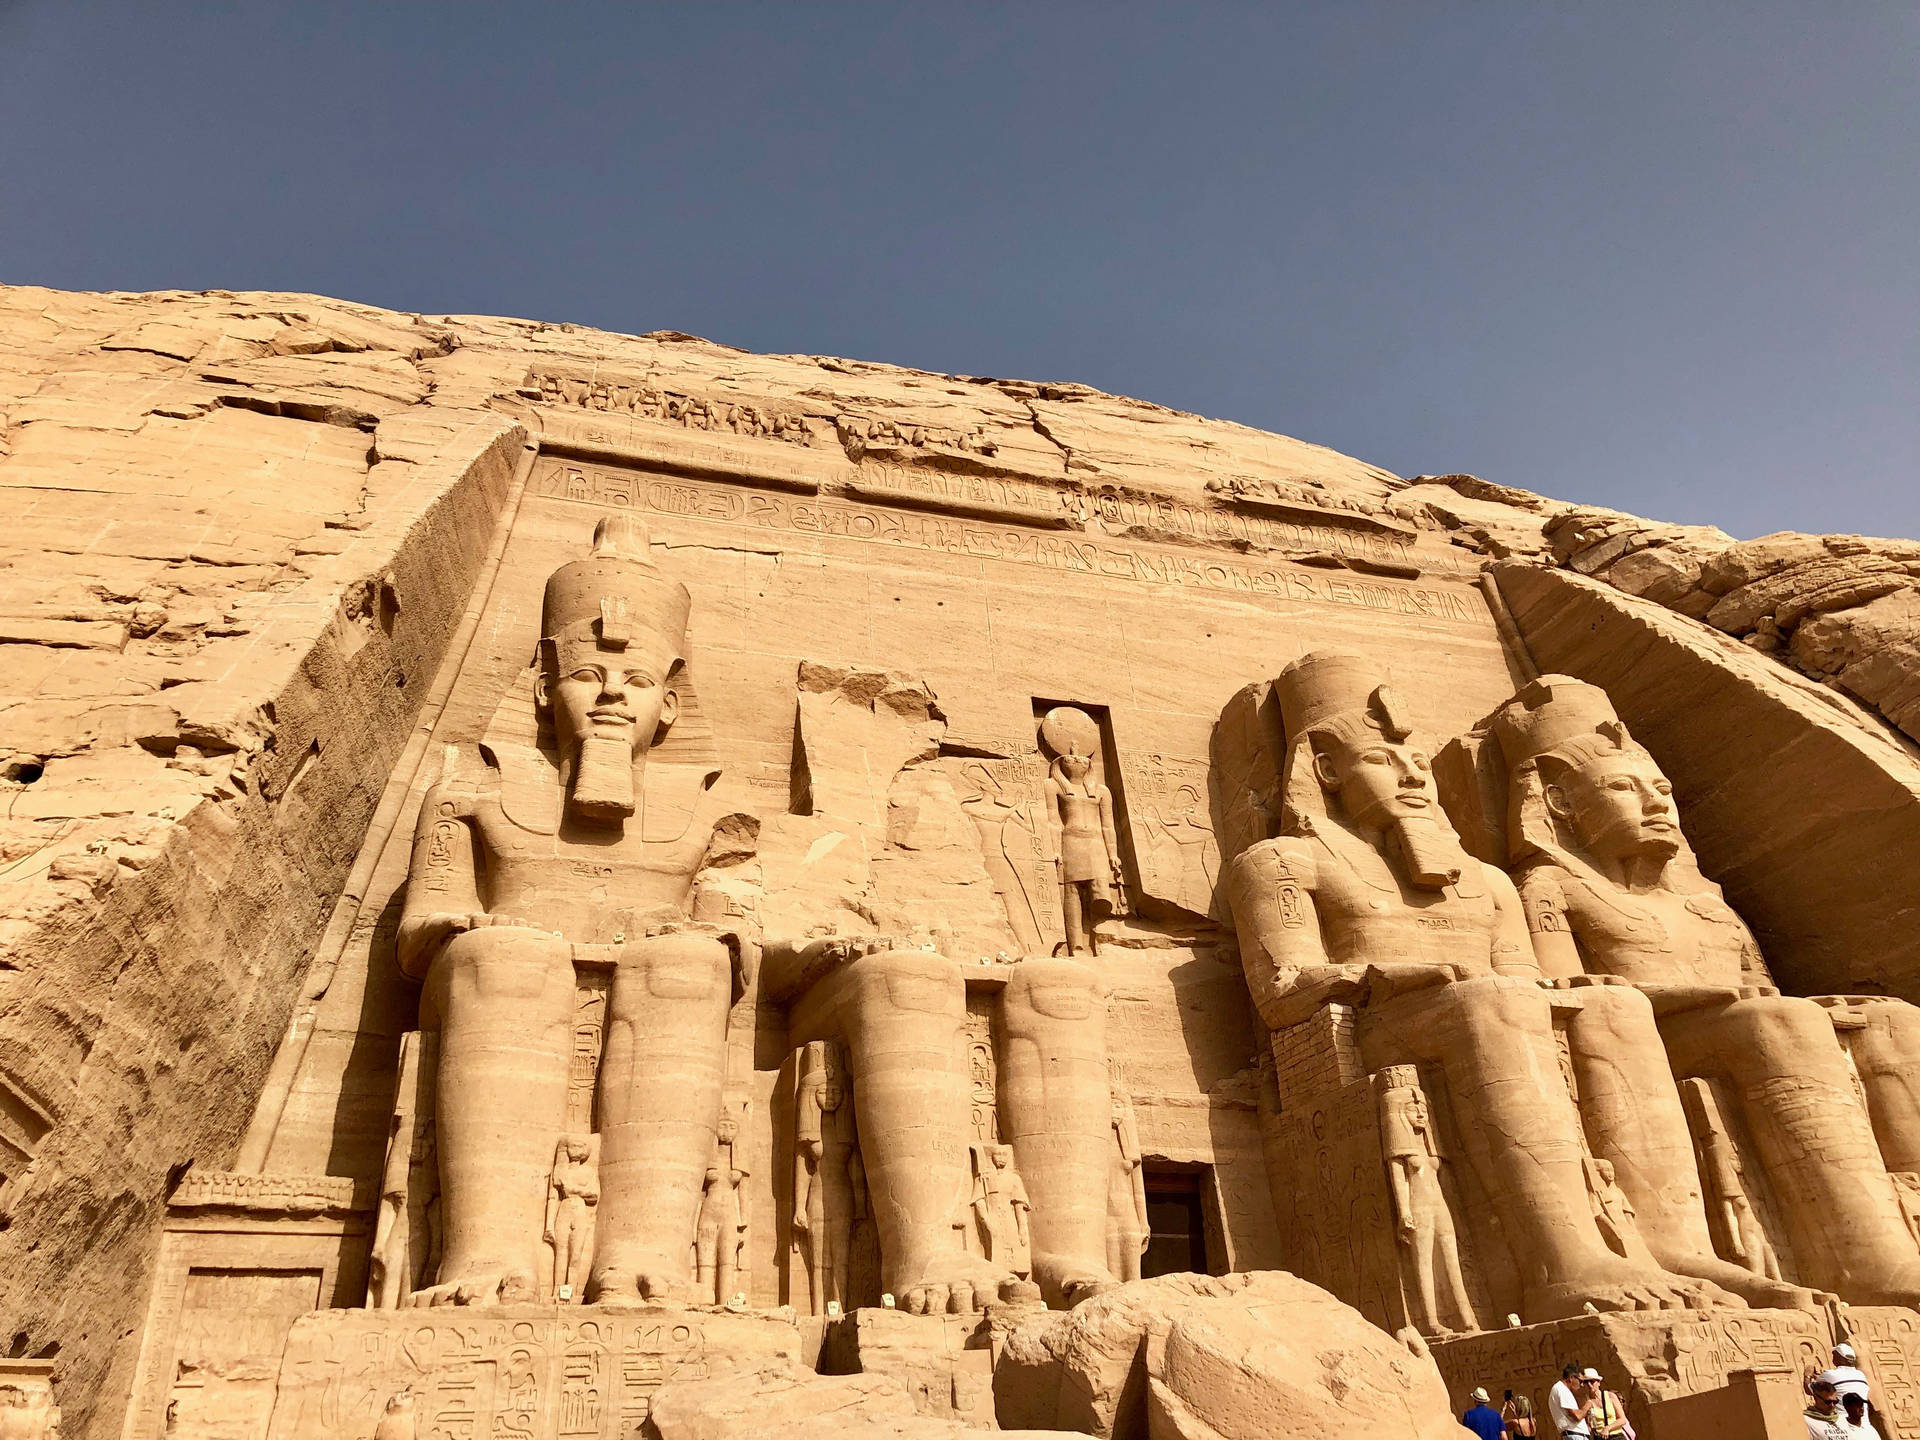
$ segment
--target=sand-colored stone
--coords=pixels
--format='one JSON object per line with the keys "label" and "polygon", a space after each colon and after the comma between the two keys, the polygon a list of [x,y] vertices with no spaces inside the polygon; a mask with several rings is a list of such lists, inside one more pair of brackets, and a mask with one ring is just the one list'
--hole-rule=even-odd
{"label": "sand-colored stone", "polygon": [[1208,1437],[1311,1436],[1346,1427],[1406,1436],[1439,1437],[1450,1434],[1442,1384],[1431,1360],[1354,1317],[1350,1309],[1317,1288],[1284,1273],[1267,1272],[1250,1275],[1176,1276],[1133,1282],[1098,1296],[1065,1315],[1050,1314],[1014,1325],[1004,1342],[995,1377],[1004,1420],[1125,1440],[1152,1435],[1204,1440]]}
{"label": "sand-colored stone", "polygon": [[[414,317],[295,295],[84,296],[0,290],[0,800],[0,1333],[50,1371],[68,1434],[95,1440],[525,1440],[636,1432],[944,1435],[1001,1424],[1159,1435],[1451,1433],[1468,1387],[1525,1381],[1579,1347],[1626,1372],[1645,1434],[1669,1405],[1852,1328],[1906,1430],[1910,1309],[1920,1250],[1911,1017],[1920,957],[1898,875],[1920,849],[1920,770],[1912,750],[1915,545],[1838,536],[1731,537],[1557,502],[1461,474],[1401,478],[1319,447],[1095,391],[482,317]],[[1663,866],[1620,849],[1626,792],[1675,846]]]}

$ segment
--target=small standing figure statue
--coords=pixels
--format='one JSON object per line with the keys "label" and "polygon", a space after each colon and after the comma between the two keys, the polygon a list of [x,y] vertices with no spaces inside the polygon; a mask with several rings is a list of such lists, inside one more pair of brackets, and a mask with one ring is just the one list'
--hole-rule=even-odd
{"label": "small standing figure statue", "polygon": [[[1712,1217],[1719,1222],[1724,1255],[1750,1272],[1777,1281],[1783,1277],[1778,1257],[1747,1191],[1745,1171],[1736,1146],[1728,1133],[1710,1084],[1704,1077],[1689,1077],[1679,1083],[1695,1138],[1700,1171]],[[1920,1240],[1920,1229],[1915,1229],[1916,1240]]]}
{"label": "small standing figure statue", "polygon": [[556,1148],[549,1189],[545,1238],[552,1248],[551,1294],[559,1301],[573,1301],[583,1295],[592,1258],[595,1209],[599,1202],[599,1135],[563,1135]]}
{"label": "small standing figure statue", "polygon": [[849,1264],[853,1224],[864,1215],[865,1182],[855,1137],[852,1108],[847,1102],[844,1070],[838,1047],[832,1041],[810,1041],[803,1052],[797,1094],[795,1168],[794,1247],[803,1257],[808,1278],[810,1314],[826,1314],[829,1304],[837,1304],[843,1313],[849,1306]]}
{"label": "small standing figure statue", "polygon": [[1416,1328],[1424,1335],[1444,1335],[1454,1333],[1442,1318],[1440,1290],[1462,1329],[1478,1329],[1461,1267],[1454,1224],[1441,1180],[1441,1167],[1445,1162],[1434,1131],[1429,1106],[1414,1066],[1396,1064],[1382,1072],[1379,1093],[1380,1127],[1398,1224],[1397,1235],[1413,1273],[1419,1313],[1413,1317]]}
{"label": "small standing figure statue", "polygon": [[975,1171],[972,1204],[986,1259],[1023,1279],[1031,1273],[1030,1201],[1023,1181],[1015,1167],[1012,1146],[995,1143],[976,1143],[971,1146]]}
{"label": "small standing figure statue", "polygon": [[1150,1237],[1147,1215],[1142,1156],[1131,1101],[1117,1086],[1110,1091],[1111,1126],[1116,1148],[1109,1178],[1108,1205],[1108,1266],[1115,1278],[1122,1281],[1141,1279],[1141,1261]]}
{"label": "small standing figure statue", "polygon": [[1614,1251],[1626,1258],[1645,1263],[1656,1263],[1637,1226],[1636,1213],[1627,1195],[1618,1183],[1612,1161],[1590,1158],[1584,1163],[1596,1223],[1603,1238]]}
{"label": "small standing figure statue", "polygon": [[748,1219],[741,1188],[748,1173],[739,1154],[739,1117],[729,1109],[720,1116],[714,1157],[708,1168],[696,1235],[696,1276],[700,1294],[724,1305],[737,1293],[745,1290],[744,1257]]}
{"label": "small standing figure statue", "polygon": [[1100,729],[1092,717],[1077,708],[1062,705],[1049,711],[1041,720],[1040,737],[1054,757],[1047,786],[1050,825],[1061,886],[1067,955],[1094,953],[1095,902],[1105,902],[1114,913],[1119,913],[1124,892],[1124,879],[1115,827],[1112,795],[1101,776]]}

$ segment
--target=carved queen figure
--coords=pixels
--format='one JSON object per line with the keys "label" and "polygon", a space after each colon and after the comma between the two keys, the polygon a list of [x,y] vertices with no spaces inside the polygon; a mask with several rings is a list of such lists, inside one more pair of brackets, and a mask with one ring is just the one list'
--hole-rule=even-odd
{"label": "carved queen figure", "polygon": [[692,823],[715,772],[648,763],[679,717],[689,593],[651,563],[645,530],[624,515],[600,522],[590,555],[558,568],[545,584],[538,661],[502,704],[475,760],[456,756],[421,805],[397,947],[401,969],[422,982],[421,1029],[438,1032],[437,1133],[445,1240],[436,1283],[413,1297],[413,1304],[486,1304],[537,1297],[542,1269],[543,1209],[557,1141],[565,1127],[578,963],[613,967],[597,1099],[601,1189],[588,1298],[613,1303],[684,1297],[706,1165],[715,1145],[732,989],[732,953],[715,931],[684,922],[712,826]]}

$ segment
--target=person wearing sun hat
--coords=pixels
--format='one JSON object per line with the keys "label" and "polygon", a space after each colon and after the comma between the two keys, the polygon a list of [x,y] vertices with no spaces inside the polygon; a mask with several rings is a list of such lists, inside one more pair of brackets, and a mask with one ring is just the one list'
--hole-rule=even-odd
{"label": "person wearing sun hat", "polygon": [[1469,1396],[1475,1403],[1461,1414],[1460,1421],[1462,1426],[1476,1434],[1482,1440],[1504,1440],[1506,1428],[1499,1412],[1491,1407],[1489,1392],[1483,1387],[1476,1387]]}

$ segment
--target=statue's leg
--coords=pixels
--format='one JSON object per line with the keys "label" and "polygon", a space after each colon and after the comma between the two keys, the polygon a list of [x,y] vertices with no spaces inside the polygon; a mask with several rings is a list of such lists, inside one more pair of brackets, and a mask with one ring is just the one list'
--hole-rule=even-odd
{"label": "statue's leg", "polygon": [[1781,1284],[1714,1253],[1691,1134],[1650,1001],[1639,990],[1619,985],[1578,986],[1569,995],[1581,1005],[1567,1029],[1580,1103],[1579,1109],[1594,1156],[1611,1162],[1619,1185],[1635,1208],[1635,1226],[1659,1266],[1674,1273],[1711,1281],[1755,1304],[1775,1308],[1818,1308],[1818,1297],[1809,1289]]}
{"label": "statue's leg", "polygon": [[719,1257],[719,1238],[717,1230],[703,1221],[696,1235],[694,1277],[697,1300],[701,1303],[712,1302],[717,1294],[716,1275]]}
{"label": "statue's leg", "polygon": [[725,1304],[731,1299],[737,1287],[738,1240],[736,1227],[724,1224],[721,1232],[716,1238],[717,1245],[713,1273],[713,1286],[716,1303]]}
{"label": "statue's leg", "polygon": [[1479,1328],[1461,1266],[1456,1235],[1452,1229],[1445,1229],[1439,1235],[1439,1252],[1442,1269],[1454,1314],[1463,1329],[1472,1330]]}
{"label": "statue's leg", "polygon": [[1875,997],[1854,1000],[1847,1004],[1847,1013],[1865,1023],[1853,1033],[1850,1049],[1867,1095],[1872,1123],[1887,1171],[1920,1173],[1920,1007],[1894,998]]}
{"label": "statue's leg", "polygon": [[1416,1292],[1421,1314],[1421,1324],[1417,1327],[1425,1334],[1434,1334],[1447,1330],[1442,1320],[1436,1297],[1436,1234],[1432,1220],[1418,1222],[1411,1248]]}
{"label": "statue's leg", "polygon": [[1071,956],[1085,952],[1090,948],[1089,944],[1084,896],[1085,887],[1079,882],[1068,881],[1062,885],[1063,927],[1066,939],[1067,954]]}
{"label": "statue's leg", "polygon": [[1633,1264],[1606,1248],[1594,1220],[1584,1175],[1580,1120],[1561,1077],[1547,996],[1535,983],[1498,976],[1485,976],[1406,994],[1363,1012],[1362,1045],[1369,1070],[1417,1059],[1437,1062],[1444,1071],[1467,1158],[1487,1194],[1523,1282],[1522,1315],[1528,1323],[1564,1318],[1591,1304],[1602,1310],[1651,1309],[1740,1303],[1714,1285]]}
{"label": "statue's leg", "polygon": [[967,1313],[994,1299],[1006,1272],[967,1252],[956,1242],[954,1219],[969,1198],[970,1083],[964,1053],[965,982],[956,963],[929,951],[880,949],[848,960],[818,981],[790,1012],[790,1040],[797,1045],[816,1038],[842,1038],[848,1049],[860,1146],[880,1248],[883,1286],[911,1313]]}
{"label": "statue's leg", "polygon": [[1027,959],[1013,969],[999,1006],[1002,1066],[999,1078],[1001,1119],[1032,1203],[1033,1275],[1048,1303],[1070,1305],[1117,1279],[1108,1262],[1108,1199],[1114,1153],[1111,1091],[1105,1039],[1107,987],[1093,970],[1070,959]]}
{"label": "statue's leg", "polygon": [[704,1177],[715,1148],[726,1061],[726,1023],[731,1000],[731,955],[721,941],[697,934],[667,934],[627,945],[610,986],[599,1094],[601,1198],[591,1288],[595,1299],[606,1304],[684,1298],[689,1290],[689,1257],[699,1213]]}
{"label": "statue's leg", "polygon": [[422,1027],[439,1032],[436,1131],[441,1183],[441,1256],[435,1284],[413,1296],[412,1304],[492,1304],[501,1299],[535,1299],[546,1260],[543,1238],[546,1201],[558,1138],[564,1124],[575,990],[570,948],[552,935],[514,927],[495,927],[456,934],[434,960],[422,995]]}
{"label": "statue's leg", "polygon": [[826,1221],[826,1261],[822,1293],[824,1302],[839,1302],[843,1313],[849,1309],[849,1288],[852,1215],[851,1195],[837,1186],[829,1199],[829,1209]]}
{"label": "statue's leg", "polygon": [[1742,1112],[1790,1234],[1796,1267],[1802,1278],[1855,1303],[1913,1304],[1920,1300],[1920,1261],[1868,1117],[1859,1104],[1847,1064],[1826,1011],[1809,1000],[1767,995],[1669,1015],[1659,1023],[1677,1074],[1729,1077],[1737,1089]]}

